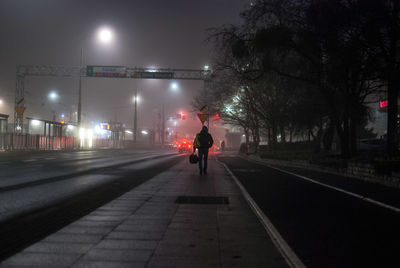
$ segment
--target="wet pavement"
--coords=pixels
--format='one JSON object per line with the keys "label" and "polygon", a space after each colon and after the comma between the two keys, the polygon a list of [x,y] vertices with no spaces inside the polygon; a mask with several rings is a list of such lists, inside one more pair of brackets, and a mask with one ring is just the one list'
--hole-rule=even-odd
{"label": "wet pavement", "polygon": [[[287,263],[280,253],[260,222],[248,205],[237,186],[221,164],[214,160],[210,161],[208,175],[199,176],[195,165],[189,165],[185,160],[140,185],[78,220],[32,245],[1,263],[0,267],[21,267],[25,266],[36,267],[288,267]],[[179,196],[199,197],[195,204],[175,203]],[[207,197],[228,197],[229,203],[210,204],[221,199]],[[188,198],[190,203],[197,198]]]}

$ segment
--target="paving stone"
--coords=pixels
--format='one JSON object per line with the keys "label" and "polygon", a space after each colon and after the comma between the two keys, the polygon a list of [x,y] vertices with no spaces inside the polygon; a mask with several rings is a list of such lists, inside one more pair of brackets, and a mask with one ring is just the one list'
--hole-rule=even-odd
{"label": "paving stone", "polygon": [[116,231],[120,231],[137,232],[141,231],[142,232],[162,232],[166,229],[166,225],[165,224],[161,224],[155,225],[157,224],[147,225],[141,225],[125,224],[121,224],[114,230]]}
{"label": "paving stone", "polygon": [[96,216],[127,216],[132,214],[132,212],[130,211],[125,211],[107,210],[97,210],[92,213],[91,214],[91,215]]}
{"label": "paving stone", "polygon": [[101,240],[103,237],[102,235],[86,234],[68,234],[56,233],[47,237],[43,240],[41,240],[47,242],[51,242],[76,243],[95,243]]}
{"label": "paving stone", "polygon": [[181,230],[185,229],[194,230],[212,229],[216,232],[218,227],[217,227],[216,223],[208,223],[180,222],[175,222],[174,221],[167,227],[171,230],[174,229]]}
{"label": "paving stone", "polygon": [[123,220],[127,217],[125,216],[97,216],[89,215],[82,218],[83,220],[96,221],[116,221],[118,222]]}
{"label": "paving stone", "polygon": [[135,262],[144,262],[148,260],[151,256],[153,252],[152,250],[139,250],[119,249],[91,249],[83,258],[83,260],[106,261],[117,261],[122,262],[126,261]]}
{"label": "paving stone", "polygon": [[176,267],[182,268],[186,267],[195,268],[205,268],[203,267],[212,268],[219,268],[221,267],[218,259],[199,258],[187,257],[188,258],[180,257],[155,256],[150,260],[150,261],[147,267],[150,268],[178,268]]}
{"label": "paving stone", "polygon": [[146,266],[146,262],[120,262],[100,261],[87,261],[81,260],[72,266],[72,268],[145,268]]}
{"label": "paving stone", "polygon": [[122,224],[142,225],[162,225],[166,226],[169,224],[170,220],[171,219],[145,219],[131,218],[133,219],[128,219],[122,222]]}
{"label": "paving stone", "polygon": [[58,233],[75,234],[95,234],[104,235],[110,232],[114,227],[112,226],[103,227],[91,226],[67,226],[59,231]]}
{"label": "paving stone", "polygon": [[176,243],[161,242],[158,246],[154,254],[157,256],[165,256],[174,257],[172,256],[181,257],[196,257],[207,256],[207,258],[215,259],[219,259],[219,247],[217,243],[211,244],[213,243],[184,243],[180,242]]}
{"label": "paving stone", "polygon": [[131,216],[129,216],[129,219],[148,219],[152,220],[165,219],[167,220],[172,218],[172,215],[165,215],[147,214],[135,214]]}
{"label": "paving stone", "polygon": [[1,263],[1,267],[61,267],[68,267],[72,265],[80,256],[79,254],[67,254],[45,253],[38,253],[22,252],[15,255]]}
{"label": "paving stone", "polygon": [[79,220],[69,225],[70,226],[79,226],[96,227],[112,227],[116,226],[116,222],[104,221],[93,221],[83,220]]}
{"label": "paving stone", "polygon": [[140,232],[142,231],[137,232],[119,231],[112,231],[107,237],[107,239],[121,239],[130,240],[134,239],[153,240],[160,240],[162,237],[164,233],[162,232]]}
{"label": "paving stone", "polygon": [[24,252],[28,252],[49,253],[71,253],[82,254],[86,252],[92,247],[95,245],[91,243],[65,243],[45,242],[41,242],[43,241],[36,243],[29,247],[25,249],[24,248]]}
{"label": "paving stone", "polygon": [[145,249],[150,250],[154,250],[157,246],[159,242],[155,240],[123,240],[105,239],[107,240],[102,240],[100,243],[96,245],[96,248],[115,249],[136,249],[141,250]]}

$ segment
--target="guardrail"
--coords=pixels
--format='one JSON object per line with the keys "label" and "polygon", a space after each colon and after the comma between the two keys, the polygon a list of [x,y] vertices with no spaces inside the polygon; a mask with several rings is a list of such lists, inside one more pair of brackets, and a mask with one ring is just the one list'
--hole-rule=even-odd
{"label": "guardrail", "polygon": [[54,150],[77,149],[104,148],[123,148],[123,141],[106,139],[93,139],[90,143],[86,141],[82,143],[79,138],[73,137],[61,137],[47,136],[24,134],[5,133],[0,135],[0,150]]}

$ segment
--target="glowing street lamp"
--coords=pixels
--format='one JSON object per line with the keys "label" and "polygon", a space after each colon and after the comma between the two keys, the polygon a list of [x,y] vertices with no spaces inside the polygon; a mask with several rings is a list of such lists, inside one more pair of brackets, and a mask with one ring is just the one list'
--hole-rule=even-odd
{"label": "glowing street lamp", "polygon": [[56,93],[58,92],[52,91],[48,94],[48,96],[50,100],[55,101],[58,99],[59,95]]}
{"label": "glowing street lamp", "polygon": [[[106,44],[110,43],[113,39],[113,33],[111,29],[106,27],[101,27],[103,28],[98,29],[97,34],[98,39],[101,43]],[[77,123],[79,127],[81,124],[82,104],[82,78],[83,77],[79,76],[79,82],[78,97],[77,118]],[[80,63],[80,67],[82,70],[83,66],[83,47],[81,47]]]}
{"label": "glowing street lamp", "polygon": [[112,31],[108,28],[100,28],[98,32],[98,39],[103,43],[110,43],[112,40],[113,36]]}
{"label": "glowing street lamp", "polygon": [[135,104],[135,102],[139,103],[141,100],[140,96],[135,96],[132,98],[132,102],[134,102]]}
{"label": "glowing street lamp", "polygon": [[172,83],[171,83],[170,87],[173,91],[177,91],[179,87],[178,84],[179,83],[174,82]]}

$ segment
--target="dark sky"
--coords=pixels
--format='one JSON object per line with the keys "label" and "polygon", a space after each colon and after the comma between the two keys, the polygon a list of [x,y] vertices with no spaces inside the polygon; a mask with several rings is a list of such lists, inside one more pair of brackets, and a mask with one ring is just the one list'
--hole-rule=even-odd
{"label": "dark sky", "polygon": [[[83,61],[85,65],[112,65],[138,67],[190,68],[200,68],[211,62],[212,55],[210,46],[205,43],[207,28],[240,23],[239,13],[250,5],[248,0],[106,0],[0,0],[0,97],[3,101],[0,113],[13,114],[15,82],[15,70],[17,64],[34,64],[79,66],[81,47],[84,52]],[[83,82],[83,114],[86,121],[94,121],[116,120],[131,124],[133,88],[138,88],[141,97],[139,121],[147,125],[154,116],[156,110],[164,102],[170,114],[191,108],[189,104],[193,95],[202,88],[202,82],[179,81],[180,90],[176,94],[168,91],[169,81],[118,79],[85,78]],[[25,80],[27,116],[35,116],[49,120],[53,111],[69,114],[76,110],[78,83],[78,79],[66,78],[38,78],[30,77]],[[107,26],[113,30],[114,39],[109,45],[99,44],[96,35],[98,29],[103,26]],[[51,90],[56,90],[60,96],[59,104],[51,104],[46,95]]]}

